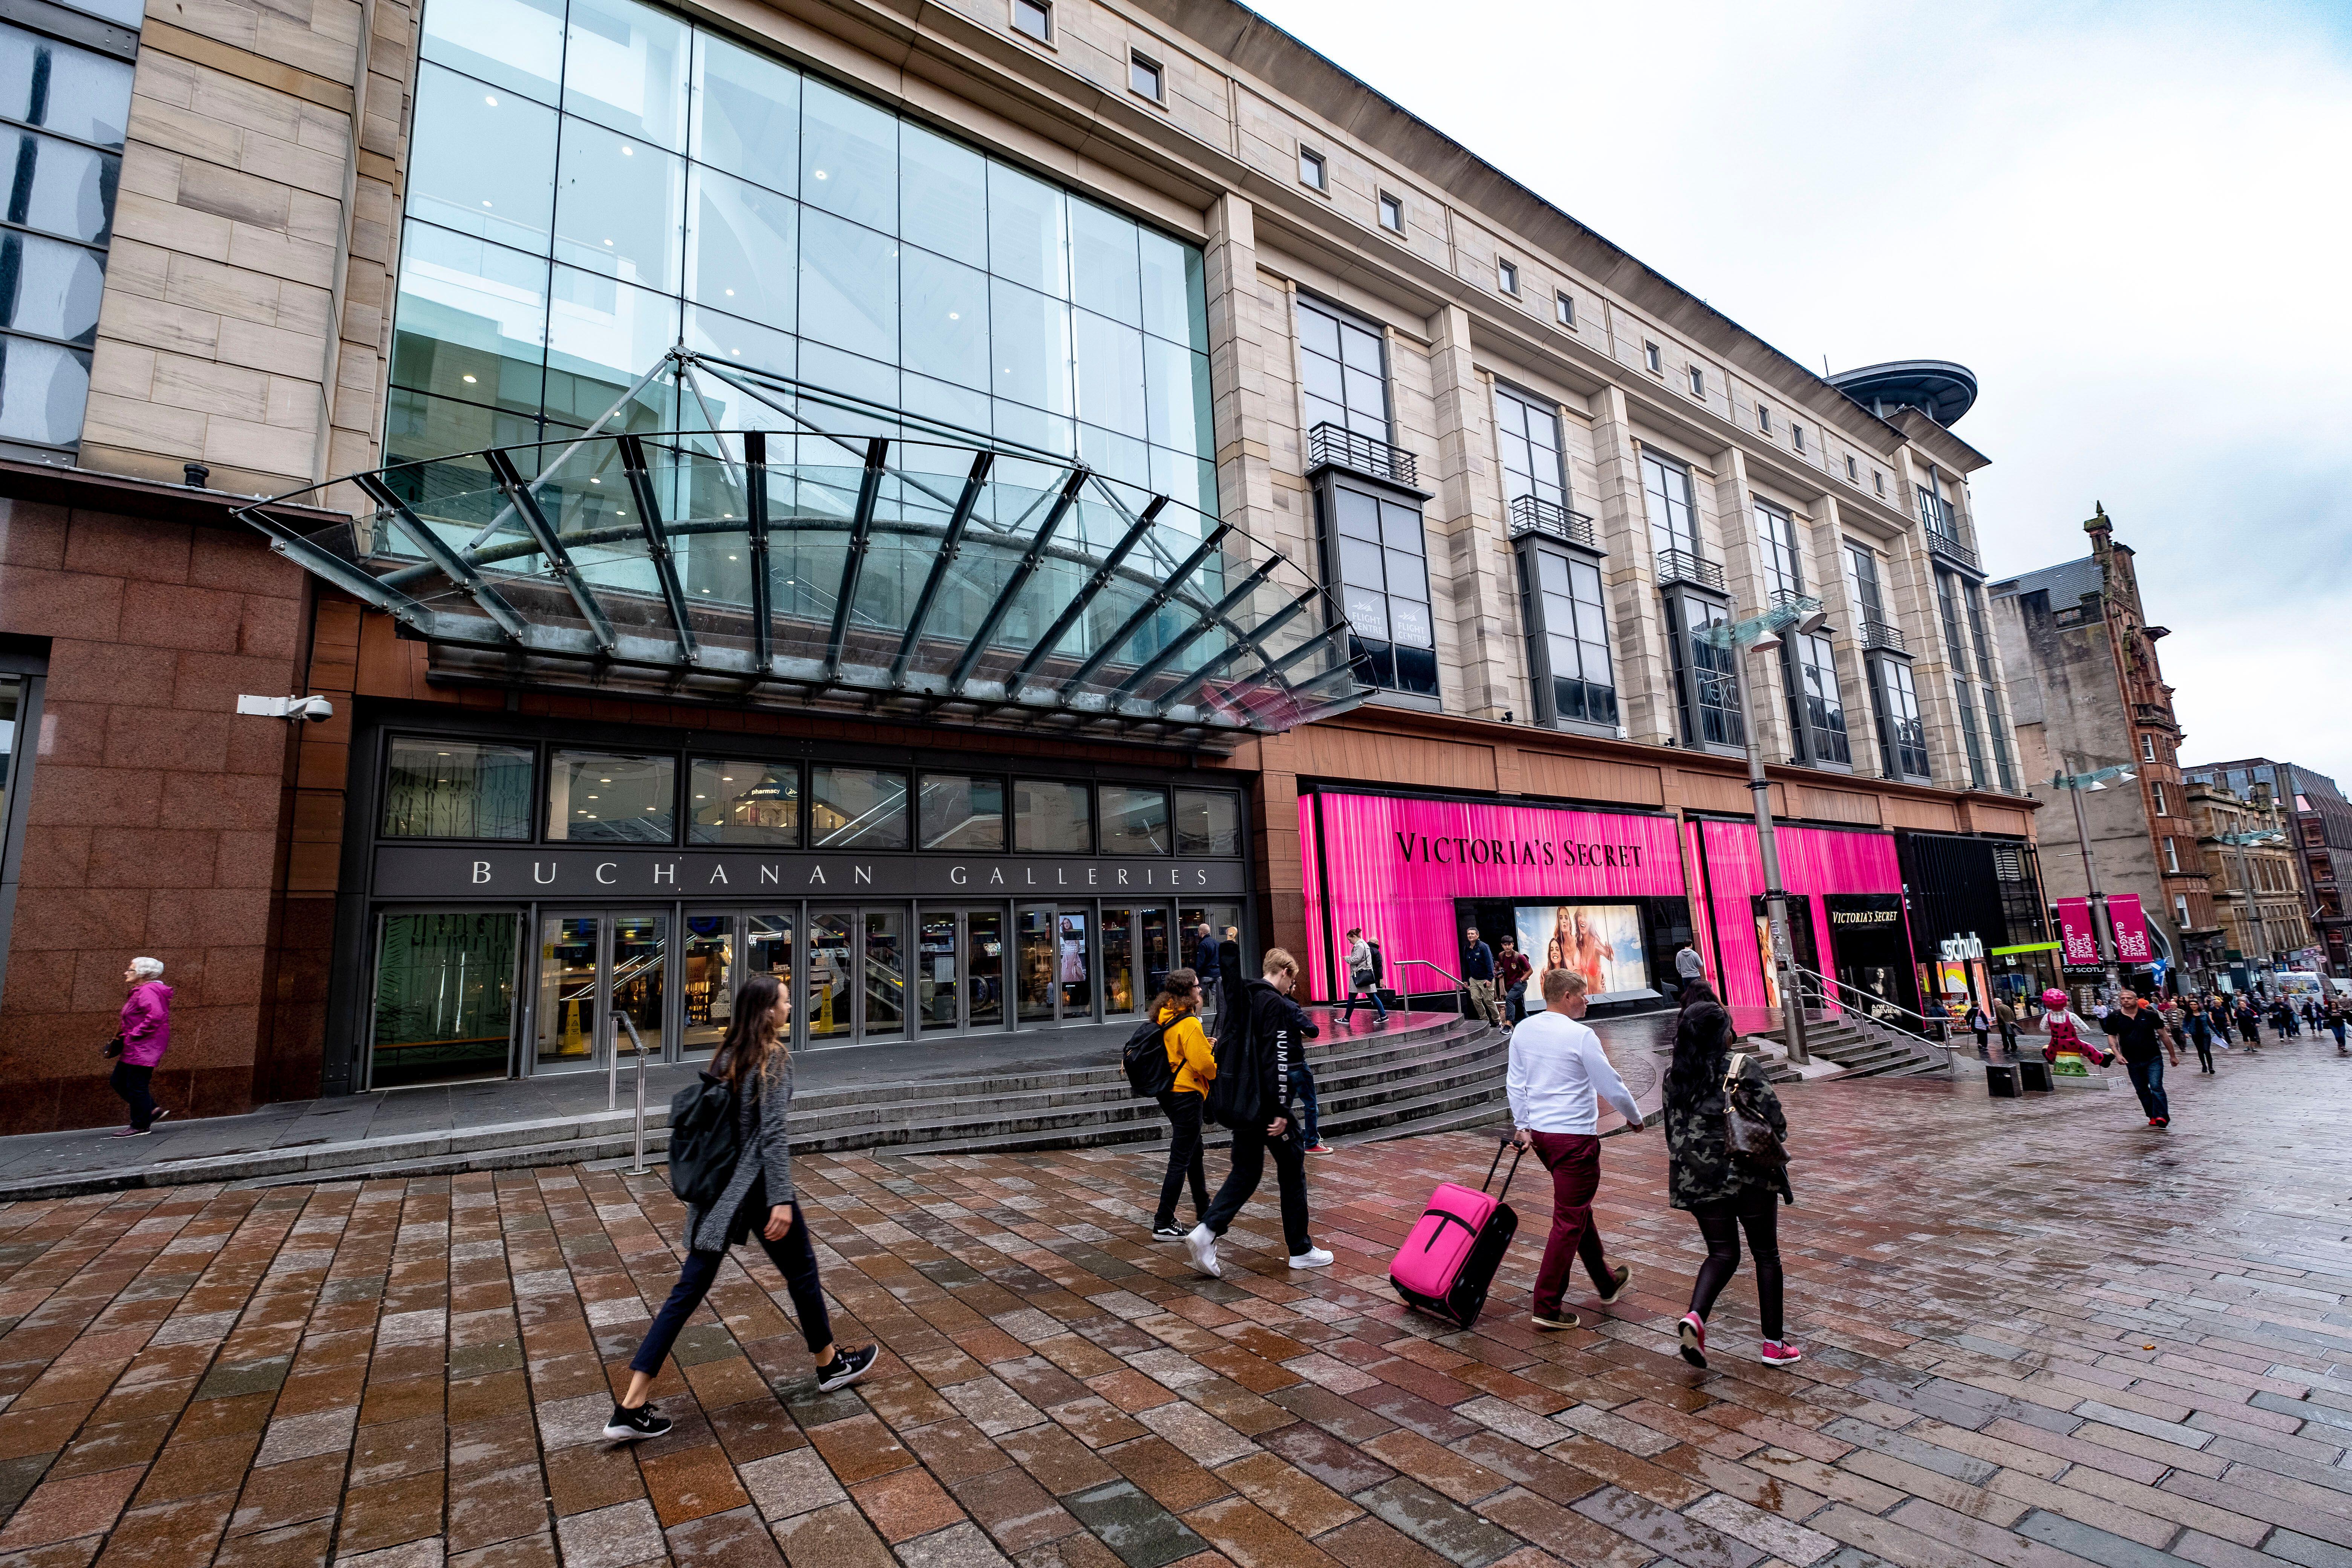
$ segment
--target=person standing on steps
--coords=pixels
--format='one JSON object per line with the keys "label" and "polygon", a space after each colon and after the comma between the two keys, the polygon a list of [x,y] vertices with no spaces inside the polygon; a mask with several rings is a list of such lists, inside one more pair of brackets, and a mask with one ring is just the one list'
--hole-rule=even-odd
{"label": "person standing on steps", "polygon": [[2161,1017],[2135,992],[2126,987],[2117,1010],[2110,1012],[2101,1026],[2114,1038],[2151,1128],[2168,1127],[2168,1102],[2163,1089],[2163,1045],[2165,1031]]}
{"label": "person standing on steps", "polygon": [[1464,945],[1464,977],[1471,996],[1475,1015],[1495,1028],[1505,1027],[1495,988],[1496,964],[1493,951],[1481,938],[1476,927],[1465,929]]}
{"label": "person standing on steps", "polygon": [[1221,976],[1218,1020],[1222,1028],[1224,1016],[1223,989],[1229,980],[1237,999],[1246,973],[1242,955],[1238,926],[1226,926],[1218,946],[1219,973]]}
{"label": "person standing on steps", "polygon": [[1508,933],[1500,937],[1496,963],[1498,983],[1505,993],[1507,1022],[1515,1026],[1527,1016],[1527,991],[1533,971],[1532,963],[1517,949],[1515,938]]}
{"label": "person standing on steps", "polygon": [[1178,968],[1168,974],[1152,1005],[1153,1019],[1165,1029],[1163,1039],[1173,1078],[1172,1087],[1156,1097],[1172,1129],[1169,1157],[1154,1220],[1153,1237],[1160,1241],[1181,1241],[1186,1233],[1175,1224],[1175,1205],[1189,1177],[1197,1221],[1209,1208],[1202,1146],[1202,1118],[1208,1089],[1216,1074],[1215,1058],[1198,1016],[1201,1005],[1200,985],[1195,971]]}
{"label": "person standing on steps", "polygon": [[1561,1300],[1580,1258],[1603,1304],[1617,1301],[1629,1286],[1630,1268],[1610,1266],[1591,1208],[1600,1180],[1598,1101],[1604,1098],[1634,1132],[1643,1130],[1643,1117],[1635,1100],[1608,1059],[1594,1031],[1580,1021],[1587,1005],[1585,978],[1571,968],[1552,968],[1539,980],[1546,1010],[1530,1016],[1511,1032],[1506,1088],[1520,1149],[1535,1151],[1553,1178],[1553,1217],[1532,1298],[1532,1326],[1544,1331],[1578,1328],[1581,1321]]}
{"label": "person standing on steps", "polygon": [[123,973],[127,993],[120,1015],[120,1031],[106,1053],[116,1058],[109,1085],[129,1108],[131,1122],[111,1135],[123,1139],[149,1135],[153,1121],[170,1114],[155,1103],[150,1087],[153,1071],[170,1046],[170,1005],[175,990],[160,979],[165,967],[161,960],[142,956],[132,959]]}
{"label": "person standing on steps", "polygon": [[792,1179],[787,1118],[793,1088],[790,1051],[784,1037],[790,1019],[790,999],[773,974],[754,973],[736,991],[729,1030],[715,1052],[706,1076],[728,1082],[735,1096],[739,1152],[733,1174],[709,1207],[688,1206],[686,1231],[688,1251],[677,1281],[632,1360],[629,1383],[603,1432],[608,1440],[633,1441],[662,1436],[674,1426],[647,1402],[650,1388],[680,1332],[707,1296],[729,1252],[757,1230],[761,1247],[786,1283],[821,1393],[847,1386],[868,1372],[879,1352],[875,1345],[844,1352],[835,1345],[807,1221],[796,1199]]}
{"label": "person standing on steps", "polygon": [[1211,1278],[1222,1278],[1215,1245],[1262,1180],[1265,1160],[1270,1154],[1276,1167],[1280,1208],[1291,1269],[1326,1268],[1335,1260],[1332,1252],[1315,1247],[1310,1235],[1303,1145],[1289,1107],[1290,1066],[1303,1057],[1304,1040],[1316,1033],[1292,998],[1297,963],[1284,948],[1269,948],[1263,960],[1263,978],[1250,983],[1236,997],[1227,1033],[1219,1038],[1218,1069],[1211,1106],[1217,1121],[1232,1130],[1232,1168],[1202,1221],[1184,1239],[1195,1271]]}
{"label": "person standing on steps", "polygon": [[1675,953],[1674,963],[1678,980],[1677,990],[1694,981],[1705,981],[1705,961],[1691,942],[1685,942]]}
{"label": "person standing on steps", "polygon": [[1670,1205],[1693,1213],[1708,1250],[1694,1282],[1691,1307],[1679,1324],[1682,1357],[1694,1366],[1706,1367],[1706,1323],[1711,1309],[1738,1267],[1743,1228],[1753,1258],[1762,1335],[1760,1359],[1768,1365],[1788,1365],[1802,1360],[1802,1352],[1784,1339],[1782,1269],[1776,1244],[1779,1205],[1794,1202],[1784,1164],[1765,1164],[1733,1153],[1728,1139],[1728,1090],[1735,1087],[1778,1136],[1786,1136],[1786,1116],[1757,1058],[1748,1056],[1736,1080],[1731,1080],[1731,1024],[1710,987],[1701,984],[1686,988],[1664,1095],[1664,1119],[1670,1156]]}
{"label": "person standing on steps", "polygon": [[1349,946],[1345,961],[1348,977],[1348,994],[1345,1005],[1339,1016],[1343,1019],[1352,1019],[1359,993],[1368,995],[1376,1012],[1376,1022],[1386,1022],[1388,1012],[1378,984],[1377,967],[1372,946],[1361,928],[1353,928],[1346,933]]}

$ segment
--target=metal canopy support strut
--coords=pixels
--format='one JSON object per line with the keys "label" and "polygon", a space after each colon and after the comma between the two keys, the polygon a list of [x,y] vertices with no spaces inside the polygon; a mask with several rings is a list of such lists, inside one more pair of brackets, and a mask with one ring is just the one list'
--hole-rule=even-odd
{"label": "metal canopy support strut", "polygon": [[1204,538],[1200,545],[1129,616],[1111,637],[1104,640],[1080,668],[1060,684],[1055,695],[1063,700],[1096,675],[1147,623],[1180,594],[1184,584],[1219,548],[1232,525],[1221,523]]}
{"label": "metal canopy support strut", "polygon": [[747,542],[751,571],[751,594],[754,667],[762,678],[770,674],[772,663],[772,636],[769,548],[769,501],[766,431],[752,430],[744,432],[747,502]]}
{"label": "metal canopy support strut", "polygon": [[639,508],[641,530],[665,597],[685,659],[690,665],[699,665],[700,656],[688,619],[688,609],[671,551],[663,531],[662,515],[654,491],[643,440],[634,433],[624,433],[615,437],[631,492]]}
{"label": "metal canopy support strut", "polygon": [[960,554],[962,539],[986,488],[996,457],[986,449],[978,452],[952,512],[889,670],[889,683],[893,689],[904,689],[907,668],[918,646],[937,595],[947,574]]}
{"label": "metal canopy support strut", "polygon": [[1004,684],[1007,696],[1017,696],[1025,679],[1049,655],[1115,576],[1126,558],[1149,533],[1169,499],[1156,494],[1056,620]]}
{"label": "metal canopy support strut", "polygon": [[950,692],[961,695],[971,672],[1009,613],[1023,588],[1036,571],[1056,531],[1073,507],[1090,473],[1081,464],[1074,468],[1020,561],[1009,574],[981,625],[951,670],[948,684]]}
{"label": "metal canopy support strut", "polygon": [[313,543],[309,538],[267,515],[258,503],[236,513],[270,538],[278,551],[328,583],[386,612],[418,632],[425,631],[432,616],[422,604],[359,569],[353,563]]}
{"label": "metal canopy support strut", "polygon": [[520,643],[526,637],[526,625],[516,610],[476,569],[436,533],[407,504],[391,490],[379,473],[357,475],[355,482],[383,509],[391,512],[402,529],[434,564],[455,584],[466,589],[510,641]]}
{"label": "metal canopy support strut", "polygon": [[886,473],[887,438],[877,437],[869,439],[835,607],[824,667],[826,679],[837,679],[842,664],[848,625],[871,538],[872,524],[880,486]]}
{"label": "metal canopy support strut", "polygon": [[531,490],[505,448],[493,448],[485,453],[485,458],[509,504],[524,521],[553,573],[563,582],[587,622],[600,651],[610,658],[618,647],[615,633],[588,583],[584,580]]}
{"label": "metal canopy support strut", "polygon": [[1323,595],[1319,585],[1308,588],[1248,634],[1201,665],[1158,700],[1159,710],[1163,718],[1237,658],[1247,653],[1258,653],[1261,659],[1272,664],[1261,651],[1264,640],[1288,624]]}
{"label": "metal canopy support strut", "polygon": [[1201,635],[1224,621],[1227,615],[1252,594],[1283,563],[1284,558],[1276,553],[1250,574],[1207,613],[1180,633],[1137,668],[1110,696],[1112,705],[1139,689],[1143,683],[1161,671]]}

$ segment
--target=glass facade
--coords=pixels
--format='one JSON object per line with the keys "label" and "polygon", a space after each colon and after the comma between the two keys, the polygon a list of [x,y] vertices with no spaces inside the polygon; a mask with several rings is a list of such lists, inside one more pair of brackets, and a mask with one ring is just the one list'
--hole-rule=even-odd
{"label": "glass facade", "polygon": [[[424,25],[394,348],[386,459],[426,458],[583,426],[604,413],[673,343],[1066,458],[1216,514],[1202,252],[672,13],[623,0],[432,0]],[[676,407],[676,389],[657,383],[641,392],[623,424],[641,430],[699,426],[699,411]],[[723,427],[779,427],[781,416],[713,382],[711,417]]]}
{"label": "glass facade", "polygon": [[1350,646],[1359,678],[1383,689],[1434,698],[1438,692],[1433,620],[1421,510],[1417,507],[1349,484],[1333,483],[1327,491],[1336,527],[1331,542],[1343,610],[1351,629]]}
{"label": "glass facade", "polygon": [[1890,775],[1926,780],[1932,774],[1913,674],[1907,663],[1895,658],[1878,660],[1881,689],[1879,692],[1886,769]]}
{"label": "glass facade", "polygon": [[697,758],[690,766],[688,842],[699,845],[780,847],[800,843],[801,783],[798,765]]}
{"label": "glass facade", "polygon": [[533,749],[431,738],[394,737],[389,744],[381,831],[384,837],[527,840],[532,837],[533,781],[536,759]]}
{"label": "glass facade", "polygon": [[[12,7],[0,26],[0,137],[6,141],[10,171],[5,227],[0,227],[0,440],[63,453],[74,449],[80,438],[132,88],[132,56],[105,52],[46,30],[45,25],[72,28],[69,17],[48,18],[46,7]],[[73,8],[136,30],[142,20],[136,5],[65,2]]]}
{"label": "glass facade", "polygon": [[1738,699],[1738,676],[1733,661],[1741,655],[1715,642],[1716,627],[1727,625],[1730,616],[1722,605],[1695,595],[1670,592],[1666,599],[1675,656],[1675,666],[1686,745],[1739,747],[1746,745],[1744,720]]}

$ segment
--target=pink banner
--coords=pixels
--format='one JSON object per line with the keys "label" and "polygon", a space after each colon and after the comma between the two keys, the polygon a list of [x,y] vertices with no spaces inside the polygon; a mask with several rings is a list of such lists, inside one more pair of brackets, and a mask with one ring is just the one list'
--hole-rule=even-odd
{"label": "pink banner", "polygon": [[2154,955],[2147,925],[2140,898],[2134,894],[2108,894],[2106,900],[2110,924],[2118,962],[2126,964],[2152,963]]}
{"label": "pink banner", "polygon": [[2098,967],[2101,963],[2099,944],[2093,916],[2086,898],[2071,898],[2056,900],[2062,940],[2063,963],[2072,967]]}
{"label": "pink banner", "polygon": [[[1757,833],[1752,824],[1708,821],[1692,825],[1693,837],[1703,854],[1712,906],[1713,943],[1701,931],[1701,951],[1713,947],[1711,973],[1724,1000],[1734,1006],[1765,1007],[1762,952],[1751,900],[1766,891]],[[1807,895],[1817,959],[1824,965],[1835,964],[1825,894],[1903,892],[1903,883],[1894,839],[1885,833],[1780,826],[1774,832],[1785,892]]]}
{"label": "pink banner", "polygon": [[1300,857],[1310,952],[1302,954],[1313,999],[1329,1000],[1333,945],[1350,927],[1362,926],[1381,944],[1390,989],[1427,992],[1447,984],[1426,967],[1402,964],[1417,958],[1459,974],[1461,933],[1454,924],[1456,899],[1580,900],[1622,896],[1681,896],[1685,889],[1673,819],[1664,816],[1324,793],[1299,798]]}

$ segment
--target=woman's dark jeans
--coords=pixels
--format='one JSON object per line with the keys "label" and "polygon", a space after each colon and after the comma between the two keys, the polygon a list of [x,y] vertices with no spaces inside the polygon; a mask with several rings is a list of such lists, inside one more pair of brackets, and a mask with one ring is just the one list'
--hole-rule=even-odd
{"label": "woman's dark jeans", "polygon": [[1301,1129],[1305,1146],[1311,1147],[1319,1144],[1319,1103],[1315,1079],[1311,1069],[1302,1061],[1291,1066],[1288,1071],[1288,1086],[1295,1099],[1299,1102]]}
{"label": "woman's dark jeans", "polygon": [[[783,1239],[770,1241],[762,1234],[769,1212],[762,1182],[748,1194],[744,1207],[752,1214],[751,1232],[785,1281],[806,1344],[813,1356],[832,1342],[833,1337],[806,1220],[797,1203],[793,1204],[793,1223]],[[722,1251],[690,1249],[680,1269],[679,1279],[656,1317],[630,1365],[632,1371],[656,1376],[690,1317],[704,1300],[727,1254]]]}
{"label": "woman's dark jeans", "polygon": [[157,1106],[149,1089],[154,1067],[135,1065],[118,1058],[110,1076],[110,1088],[130,1108],[131,1127],[140,1131],[148,1130],[156,1116]]}
{"label": "woman's dark jeans", "polygon": [[1755,1262],[1756,1285],[1763,1339],[1778,1342],[1783,1335],[1783,1277],[1777,1244],[1777,1196],[1768,1194],[1696,1205],[1692,1211],[1709,1249],[1695,1280],[1690,1310],[1705,1321],[1718,1296],[1738,1269],[1740,1260],[1739,1234],[1744,1227]]}
{"label": "woman's dark jeans", "polygon": [[1189,1178],[1196,1219],[1204,1215],[1210,1205],[1202,1149],[1202,1111],[1205,1097],[1197,1092],[1170,1090],[1156,1096],[1171,1126],[1171,1139],[1169,1158],[1154,1223],[1154,1229],[1173,1227],[1177,1202]]}

